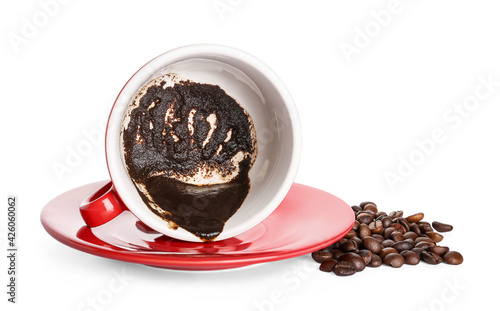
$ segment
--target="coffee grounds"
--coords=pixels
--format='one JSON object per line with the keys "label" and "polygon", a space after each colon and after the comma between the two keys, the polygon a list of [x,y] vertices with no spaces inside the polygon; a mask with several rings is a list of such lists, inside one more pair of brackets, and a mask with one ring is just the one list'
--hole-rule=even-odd
{"label": "coffee grounds", "polygon": [[[163,176],[156,176],[147,179],[145,184],[154,202],[169,214],[160,213],[154,209],[150,209],[156,214],[165,220],[176,224],[200,238],[203,241],[207,242],[213,240],[221,233],[226,221],[237,211],[245,199],[249,191],[249,182],[248,178],[243,178],[227,183],[212,185],[201,186],[191,185]],[[139,192],[145,203],[149,202],[148,198]]]}
{"label": "coffee grounds", "polygon": [[[173,230],[179,226],[192,233],[205,242],[212,241],[221,233],[226,222],[238,209],[246,198],[250,188],[248,173],[253,163],[255,148],[251,130],[253,126],[243,108],[223,90],[219,86],[185,81],[180,82],[171,87],[166,87],[164,81],[157,85],[150,86],[140,100],[138,106],[131,111],[128,125],[122,129],[122,134],[125,160],[129,175],[136,185],[139,194],[150,210],[165,220]],[[177,179],[178,177],[194,176],[201,169],[210,175],[210,170],[215,169],[224,176],[239,168],[239,174],[229,182],[211,185],[192,185]],[[242,152],[245,157],[236,166],[233,157]],[[216,128],[208,122],[214,114],[216,118]],[[138,188],[138,184],[147,190]]]}
{"label": "coffee grounds", "polygon": [[[165,171],[167,175],[194,175],[200,166],[215,167],[229,174],[236,168],[230,160],[239,152],[253,153],[255,148],[252,141],[251,126],[246,113],[234,99],[228,95],[219,86],[192,82],[180,82],[171,87],[164,88],[164,80],[160,86],[151,86],[140,100],[139,106],[132,111],[129,124],[123,131],[123,143],[125,151],[125,160],[130,176],[138,182],[143,183],[151,176],[158,172]],[[217,118],[217,126],[213,132],[209,141],[205,143],[206,138],[211,128],[207,119],[211,114],[215,114]],[[190,114],[193,109],[197,112],[192,120],[194,131],[189,126]],[[166,122],[167,109],[173,113],[170,117],[177,122]],[[230,140],[226,141],[229,132],[231,132]],[[220,151],[219,145],[224,146]]]}

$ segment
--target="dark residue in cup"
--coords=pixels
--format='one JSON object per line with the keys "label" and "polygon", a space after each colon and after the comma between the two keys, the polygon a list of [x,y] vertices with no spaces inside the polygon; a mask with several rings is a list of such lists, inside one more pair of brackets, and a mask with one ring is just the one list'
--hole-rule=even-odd
{"label": "dark residue in cup", "polygon": [[[192,233],[205,242],[213,241],[222,231],[227,220],[239,209],[251,189],[248,174],[254,159],[250,156],[246,156],[235,166],[233,158],[240,152],[253,155],[256,151],[252,135],[252,123],[244,109],[218,86],[184,81],[165,88],[165,82],[149,87],[141,99],[138,106],[133,108],[127,126],[122,129],[124,156],[129,175],[134,182],[139,194],[150,210],[162,218],[174,229],[178,226]],[[199,172],[200,166],[210,174],[210,170],[215,168],[223,174],[232,174],[235,169],[239,169],[238,175],[229,182],[204,185],[194,185],[179,180],[177,176],[192,176]],[[208,121],[212,114],[216,116],[216,127]]]}
{"label": "dark residue in cup", "polygon": [[[150,196],[157,205],[163,209],[166,213],[161,213],[154,209],[150,209],[156,214],[168,222],[172,222],[199,237],[202,241],[207,242],[216,238],[222,231],[226,222],[238,209],[246,198],[250,188],[248,177],[243,177],[228,183],[203,186],[190,185],[164,176],[155,176],[147,179],[145,184]],[[143,193],[139,192],[145,203],[150,204],[149,200]]]}

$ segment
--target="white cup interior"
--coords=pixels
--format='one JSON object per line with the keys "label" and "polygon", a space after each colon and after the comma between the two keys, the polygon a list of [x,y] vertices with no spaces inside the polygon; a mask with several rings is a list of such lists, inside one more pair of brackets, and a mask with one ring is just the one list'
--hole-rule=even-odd
{"label": "white cup interior", "polygon": [[119,195],[129,209],[143,222],[157,231],[174,238],[188,241],[199,242],[199,238],[182,228],[170,229],[166,222],[151,212],[143,202],[127,172],[120,140],[121,125],[127,106],[138,90],[150,80],[167,73],[175,73],[184,78],[197,82],[218,85],[230,96],[234,98],[250,115],[257,131],[258,156],[249,174],[251,187],[247,197],[241,207],[226,223],[222,232],[214,241],[226,239],[235,236],[252,228],[270,215],[283,199],[290,188],[298,168],[301,143],[300,124],[297,112],[292,97],[279,78],[269,68],[256,58],[240,50],[218,45],[193,45],[172,50],[157,57],[140,69],[127,83],[117,98],[109,119],[106,135],[106,154],[110,176]]}

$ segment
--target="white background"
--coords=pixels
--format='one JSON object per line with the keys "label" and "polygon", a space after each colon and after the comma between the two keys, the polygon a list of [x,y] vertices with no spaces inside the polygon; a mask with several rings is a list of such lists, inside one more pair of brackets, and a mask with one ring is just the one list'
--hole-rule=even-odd
{"label": "white background", "polygon": [[[499,2],[493,1],[370,0],[366,1],[254,1],[247,0],[165,1],[73,1],[44,7],[50,0],[0,2],[0,76],[1,98],[1,199],[5,208],[8,194],[19,196],[19,274],[18,305],[9,304],[2,285],[1,310],[31,310],[35,309],[66,310],[303,310],[315,307],[324,309],[417,310],[453,310],[490,309],[496,306],[498,290],[493,288],[499,275],[497,236],[500,178],[500,36]],[[108,178],[102,141],[94,144],[80,162],[58,176],[53,163],[65,164],[68,153],[86,139],[85,132],[99,129],[120,89],[138,68],[155,56],[176,47],[196,43],[218,43],[240,48],[265,61],[282,79],[294,97],[302,120],[304,142],[300,169],[296,181],[328,191],[350,204],[372,199],[385,211],[401,209],[407,214],[423,211],[429,221],[438,220],[455,225],[440,244],[462,252],[466,261],[460,266],[422,264],[395,269],[381,266],[343,279],[317,270],[318,265],[307,256],[242,269],[214,272],[191,272],[162,270],[105,259],[76,251],[57,242],[44,231],[38,218],[43,205],[60,193],[88,183]],[[103,297],[118,273],[127,275],[123,287],[99,308],[91,307],[87,301]],[[0,284],[7,284],[7,260],[3,254],[0,263]],[[6,249],[5,211],[0,222],[2,249]],[[434,131],[441,131],[441,141],[429,144]],[[426,142],[427,154],[420,151],[417,142]],[[492,80],[488,93],[480,79]],[[35,22],[35,29],[26,30],[26,24]]]}

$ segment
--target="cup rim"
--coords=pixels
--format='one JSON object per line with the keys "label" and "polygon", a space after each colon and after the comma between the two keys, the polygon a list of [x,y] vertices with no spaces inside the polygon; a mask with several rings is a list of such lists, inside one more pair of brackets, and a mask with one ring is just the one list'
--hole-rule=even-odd
{"label": "cup rim", "polygon": [[[301,126],[298,111],[291,94],[282,81],[264,62],[252,55],[239,49],[227,46],[215,44],[193,44],[172,49],[157,56],[148,62],[133,74],[123,87],[114,102],[107,122],[105,140],[105,152],[108,171],[117,194],[131,212],[147,225],[159,232],[168,236],[185,241],[200,242],[199,238],[189,232],[171,229],[167,226],[159,227],[150,219],[157,216],[150,212],[148,208],[137,207],[128,203],[136,200],[131,198],[139,193],[129,194],[129,190],[135,187],[129,177],[119,152],[118,141],[109,137],[116,134],[117,123],[121,125],[123,118],[123,113],[117,113],[117,109],[120,105],[128,107],[129,99],[123,103],[119,101],[124,95],[132,97],[143,84],[145,76],[168,65],[194,58],[204,58],[217,60],[232,65],[230,61],[234,61],[238,63],[244,63],[264,75],[272,84],[283,101],[288,114],[295,117],[290,126],[292,139],[291,157],[287,172],[275,194],[265,208],[256,213],[241,225],[229,229],[225,228],[214,241],[219,241],[236,236],[256,226],[266,218],[275,210],[285,197],[292,185],[298,170],[300,159],[300,153],[302,145]],[[151,67],[153,71],[143,71]]]}

